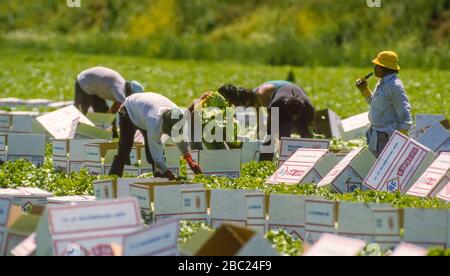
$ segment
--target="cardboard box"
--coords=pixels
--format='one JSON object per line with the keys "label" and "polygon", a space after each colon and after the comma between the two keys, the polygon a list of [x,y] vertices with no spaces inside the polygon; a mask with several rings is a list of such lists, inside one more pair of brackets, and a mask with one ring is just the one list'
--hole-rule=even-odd
{"label": "cardboard box", "polygon": [[208,213],[208,194],[207,190],[203,188],[201,189],[196,189],[189,187],[188,189],[184,189],[180,191],[181,203],[181,219],[187,221],[192,221],[203,222],[208,225],[210,225],[210,221]]}
{"label": "cardboard box", "polygon": [[7,147],[6,149],[7,143],[7,134],[4,134],[0,133],[0,163],[2,162],[6,162],[7,160]]}
{"label": "cardboard box", "polygon": [[12,250],[30,236],[36,229],[43,212],[43,207],[32,207],[27,214],[23,214],[21,210],[15,208],[11,209],[12,213],[9,218],[7,226],[7,232],[4,246],[3,251],[3,255],[8,256],[12,256]]}
{"label": "cardboard box", "polygon": [[10,199],[0,197],[0,256],[4,256],[3,255],[7,232],[7,228],[9,227],[10,216],[18,216],[21,212],[20,208],[12,205],[12,203]]}
{"label": "cardboard box", "polygon": [[47,198],[47,202],[48,206],[57,205],[67,205],[82,204],[86,204],[90,203],[95,202],[95,197],[81,196],[64,196],[62,197],[53,197]]}
{"label": "cardboard box", "polygon": [[[86,256],[93,255],[99,255],[95,253],[99,247],[113,243],[122,244],[125,235],[137,231],[141,229],[141,218],[137,201],[138,200],[131,198],[117,200],[96,202],[96,203],[72,206],[52,206],[48,208],[48,226],[53,255],[60,256],[71,255],[74,248],[78,248],[81,254]],[[39,240],[37,240],[38,246],[39,249]],[[45,234],[40,235],[45,237]]]}
{"label": "cardboard box", "polygon": [[45,131],[40,124],[36,121],[36,117],[39,116],[39,112],[10,112],[11,118],[11,132],[20,133],[26,133],[33,134],[31,133],[40,134],[45,134]]}
{"label": "cardboard box", "polygon": [[436,197],[437,198],[440,200],[450,203],[450,179],[441,191],[440,191]]}
{"label": "cardboard box", "polygon": [[389,209],[383,208],[381,209],[373,209],[374,224],[375,236],[375,243],[379,244],[382,250],[386,250],[391,249],[398,245],[401,241],[400,231],[401,227],[401,220],[400,211],[397,209]]}
{"label": "cardboard box", "polygon": [[299,149],[328,149],[329,151],[331,141],[323,139],[308,139],[294,138],[282,137],[280,143],[280,147],[278,167],[280,167],[290,157]]}
{"label": "cardboard box", "polygon": [[125,235],[122,246],[123,250],[123,256],[179,256],[178,247],[178,239],[180,226],[179,221],[175,220],[176,221],[168,221],[150,226],[149,228]]}
{"label": "cardboard box", "polygon": [[53,166],[55,170],[61,172],[65,173],[69,173],[69,160],[70,144],[70,140],[63,139],[59,140],[55,139],[53,141],[52,139],[53,161]]}
{"label": "cardboard box", "polygon": [[8,161],[14,161],[19,159],[23,159],[29,161],[37,167],[41,167],[43,165],[45,157],[46,139],[45,135],[39,134],[30,134],[8,133]]}
{"label": "cardboard box", "polygon": [[194,234],[185,244],[181,244],[180,247],[180,254],[183,256],[192,256],[201,249],[210,238],[214,235],[215,231],[204,229],[202,228]]}
{"label": "cardboard box", "polygon": [[414,209],[408,208],[405,209],[404,222],[404,241],[413,244],[427,248],[434,247],[438,247],[445,248],[447,245],[448,217],[448,210],[444,209]]}
{"label": "cardboard box", "polygon": [[362,191],[370,190],[364,184],[363,186],[364,179],[368,174],[370,170],[376,162],[376,159],[368,149],[360,148],[352,151],[343,159],[318,183],[318,187],[329,187],[335,191],[341,193],[351,193],[358,189]]}
{"label": "cardboard box", "polygon": [[363,184],[374,190],[387,191],[393,192],[398,191],[405,193],[410,189],[411,185],[417,181],[417,180],[434,161],[436,157],[432,151],[399,132],[395,132],[391,139],[364,181]]}
{"label": "cardboard box", "polygon": [[234,224],[241,227],[246,227],[247,221],[246,194],[251,193],[251,191],[241,190],[224,190],[216,189],[211,191],[210,211],[211,221],[212,228],[219,228],[223,223]]}
{"label": "cardboard box", "polygon": [[450,152],[448,153],[443,153],[439,155],[435,162],[426,170],[408,191],[407,194],[408,195],[426,198],[433,198],[449,183],[450,179]]}
{"label": "cardboard box", "polygon": [[223,224],[207,242],[203,244],[203,246],[195,252],[194,256],[277,256],[277,253],[267,241],[258,234],[250,229],[239,227],[235,225]]}
{"label": "cardboard box", "polygon": [[354,239],[337,236],[335,235],[325,234],[302,256],[355,256],[361,252],[366,246],[366,242],[363,240]]}
{"label": "cardboard box", "polygon": [[[159,185],[154,187],[154,197],[153,201],[154,205],[154,221],[159,222],[165,220],[177,219],[181,219],[184,214],[182,210],[186,206],[182,200],[182,190],[196,190],[204,188],[204,184],[182,184],[180,185],[171,185],[163,186]],[[192,216],[193,215],[198,214],[204,217],[204,212],[198,213],[193,212]],[[206,200],[202,203],[206,206]],[[203,222],[208,223],[205,219]]]}
{"label": "cardboard box", "polygon": [[270,197],[269,214],[269,218],[268,229],[271,230],[284,229],[291,235],[295,238],[301,239],[303,242],[305,235],[305,197],[297,195],[271,194]]}
{"label": "cardboard box", "polygon": [[[338,221],[338,235],[363,240],[368,243],[375,242],[375,224],[374,209],[391,208],[391,206],[384,204],[385,205],[370,203],[371,204],[352,202],[346,202],[343,201],[339,202]],[[400,238],[400,229],[398,229],[397,237]]]}
{"label": "cardboard box", "polygon": [[442,122],[435,122],[417,141],[428,148],[437,153],[446,152],[450,152],[450,133],[449,129],[444,126]]}
{"label": "cardboard box", "polygon": [[428,252],[428,250],[422,247],[417,246],[413,244],[405,243],[401,243],[400,245],[396,247],[392,254],[389,256],[396,257],[412,257],[427,256]]}
{"label": "cardboard box", "polygon": [[97,127],[101,129],[106,130],[112,127],[112,124],[115,119],[116,119],[116,115],[115,114],[107,113],[88,113],[87,116],[88,119]]}
{"label": "cardboard box", "polygon": [[0,197],[7,198],[11,199],[13,204],[17,206],[21,207],[24,212],[31,210],[33,206],[47,206],[47,198],[54,195],[50,193],[36,188],[19,188],[17,189],[0,189]]}
{"label": "cardboard box", "polygon": [[106,143],[100,143],[86,144],[84,148],[85,156],[84,167],[90,174],[95,175],[103,175],[105,170],[103,166],[103,161],[108,151],[117,149],[118,145],[118,142],[108,142]]}
{"label": "cardboard box", "polygon": [[254,140],[256,141],[245,141],[242,143],[241,154],[241,159],[240,163],[243,164],[248,163],[254,161],[259,161],[260,154],[261,152],[262,142],[260,141]]}
{"label": "cardboard box", "polygon": [[5,132],[9,132],[11,125],[12,120],[11,116],[8,112],[0,111],[0,131]]}
{"label": "cardboard box", "polygon": [[36,235],[37,234],[33,233],[11,250],[11,255],[18,257],[34,256],[37,248],[35,240]]}
{"label": "cardboard box", "polygon": [[79,123],[75,137],[75,139],[97,139],[112,140],[112,133],[111,131],[107,131],[87,124],[81,123]]}
{"label": "cardboard box", "polygon": [[94,126],[94,124],[79,111],[75,106],[71,105],[46,114],[38,117],[36,119],[41,125],[53,138],[58,139],[73,139],[75,136],[79,122],[87,125]]}
{"label": "cardboard box", "polygon": [[323,135],[327,138],[341,138],[342,136],[340,130],[342,127],[341,121],[338,115],[330,109],[318,111],[315,114],[315,119],[316,133]]}
{"label": "cardboard box", "polygon": [[134,183],[141,183],[143,184],[151,182],[158,182],[167,183],[168,179],[161,179],[127,178],[120,178],[116,179],[108,179],[95,181],[93,182],[94,192],[96,200],[112,199],[119,198],[125,198],[130,196],[130,185]]}
{"label": "cardboard box", "polygon": [[436,122],[441,122],[439,121],[445,120],[445,116],[443,115],[421,114],[417,114],[415,120],[416,118],[416,137],[414,138],[418,139]]}
{"label": "cardboard box", "polygon": [[85,140],[70,140],[69,145],[69,173],[77,172],[78,173],[83,167],[84,169],[85,157],[85,145],[89,144],[102,143],[106,143],[107,141],[108,140],[98,139],[89,139]]}
{"label": "cardboard box", "polygon": [[250,193],[245,195],[246,199],[246,212],[247,220],[246,222],[247,228],[254,230],[254,231],[263,235],[267,232],[268,228],[266,217],[266,211],[267,209],[266,204],[267,202],[265,194],[261,192],[256,193]]}
{"label": "cardboard box", "polygon": [[268,179],[267,183],[272,184],[280,184],[284,183],[288,184],[311,183],[319,183],[322,178],[337,165],[338,162],[336,157],[325,149],[299,149]]}
{"label": "cardboard box", "polygon": [[[139,162],[138,151],[137,147],[133,147],[130,154],[130,159],[131,165],[125,165],[124,169],[124,173],[129,174],[136,176],[136,177],[140,175],[140,169]],[[108,150],[104,158],[103,165],[103,169],[104,169],[103,173],[104,175],[108,175],[115,157],[117,154],[118,150],[114,149],[115,150]]]}
{"label": "cardboard box", "polygon": [[199,153],[199,164],[201,168],[204,175],[209,176],[220,176],[234,178],[240,178],[240,170],[241,152],[238,148],[233,150],[201,150]]}
{"label": "cardboard box", "polygon": [[350,117],[341,121],[342,129],[342,138],[345,140],[350,140],[357,139],[363,137],[365,137],[365,135],[367,131],[370,127],[369,114],[368,112],[360,114]]}
{"label": "cardboard box", "polygon": [[305,199],[305,238],[304,242],[308,244],[308,245],[312,245],[318,241],[323,234],[336,234],[336,229],[335,225],[336,221],[337,205],[335,201],[332,201],[309,197]]}

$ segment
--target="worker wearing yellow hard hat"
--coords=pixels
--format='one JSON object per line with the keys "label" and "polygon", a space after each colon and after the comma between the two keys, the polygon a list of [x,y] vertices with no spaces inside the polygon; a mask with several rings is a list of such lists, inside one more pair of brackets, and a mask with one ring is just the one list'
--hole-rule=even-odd
{"label": "worker wearing yellow hard hat", "polygon": [[[397,53],[393,51],[382,51],[371,63],[375,64],[374,73],[371,73],[364,78],[359,79],[355,84],[370,106],[369,113],[369,118],[371,123],[371,127],[366,134],[368,140],[369,148],[375,156],[379,156],[396,130],[407,136],[412,124],[411,107],[402,81],[398,76],[400,70],[399,57]],[[374,93],[369,89],[367,80],[374,74],[379,80]]]}

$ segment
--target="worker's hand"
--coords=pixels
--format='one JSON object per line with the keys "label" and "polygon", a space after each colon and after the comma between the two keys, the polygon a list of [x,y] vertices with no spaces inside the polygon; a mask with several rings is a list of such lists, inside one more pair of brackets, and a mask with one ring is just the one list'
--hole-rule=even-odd
{"label": "worker's hand", "polygon": [[177,180],[176,179],[176,178],[170,170],[167,171],[167,172],[163,174],[163,177],[167,178],[171,181]]}
{"label": "worker's hand", "polygon": [[400,132],[406,136],[409,136],[409,131],[406,129],[402,129],[398,131]]}
{"label": "worker's hand", "polygon": [[202,173],[201,169],[199,165],[193,161],[192,157],[193,156],[189,153],[185,155],[184,158],[193,172],[196,174],[202,174]]}
{"label": "worker's hand", "polygon": [[373,94],[372,93],[368,87],[368,83],[366,79],[362,78],[356,81],[356,87],[360,90],[361,94],[365,97],[369,97]]}

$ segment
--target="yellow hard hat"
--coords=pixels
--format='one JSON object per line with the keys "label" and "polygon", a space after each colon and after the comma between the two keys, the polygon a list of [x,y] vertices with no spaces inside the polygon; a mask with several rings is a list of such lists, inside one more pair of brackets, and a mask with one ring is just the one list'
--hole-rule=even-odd
{"label": "yellow hard hat", "polygon": [[400,71],[399,60],[397,53],[393,51],[384,51],[380,53],[379,53],[377,57],[372,62],[377,65],[390,69]]}

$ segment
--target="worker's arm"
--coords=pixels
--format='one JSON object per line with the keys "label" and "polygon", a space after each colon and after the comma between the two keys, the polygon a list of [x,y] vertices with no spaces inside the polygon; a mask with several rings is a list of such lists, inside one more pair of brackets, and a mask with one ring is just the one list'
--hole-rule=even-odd
{"label": "worker's arm", "polygon": [[397,80],[394,85],[389,86],[388,90],[394,107],[397,114],[400,120],[398,127],[399,131],[408,136],[408,132],[412,125],[411,104],[410,106],[409,100],[406,94],[406,90],[400,80]]}
{"label": "worker's arm", "polygon": [[120,108],[122,104],[118,102],[114,102],[114,103],[110,109],[109,113],[113,114],[117,113]]}
{"label": "worker's arm", "polygon": [[188,109],[190,113],[192,113],[197,105],[201,102],[207,98],[211,95],[211,92],[204,92],[199,98],[194,100],[194,102],[190,105]]}
{"label": "worker's arm", "polygon": [[369,105],[372,104],[372,91],[369,89],[367,80],[365,78],[361,78],[363,79],[359,79],[356,83],[356,86],[360,91],[363,97],[365,98]]}

